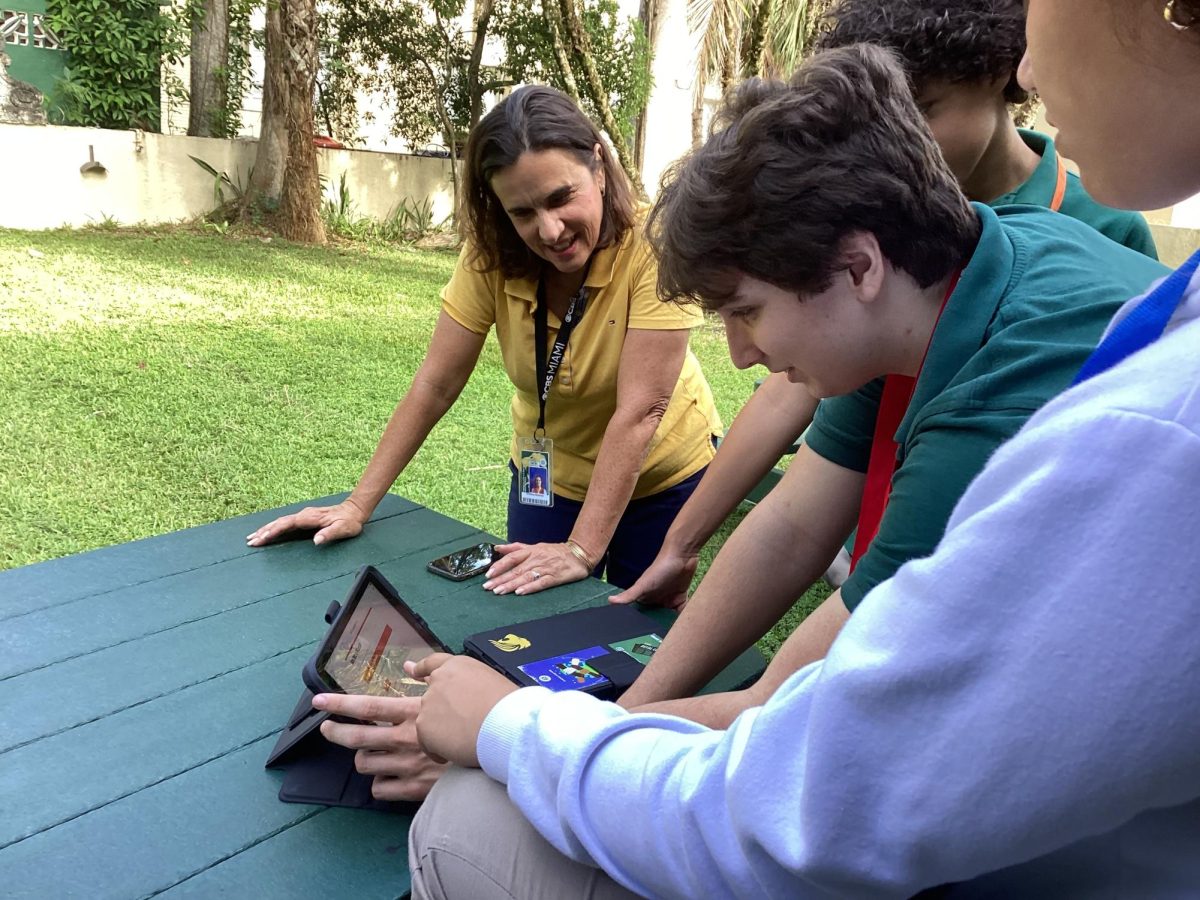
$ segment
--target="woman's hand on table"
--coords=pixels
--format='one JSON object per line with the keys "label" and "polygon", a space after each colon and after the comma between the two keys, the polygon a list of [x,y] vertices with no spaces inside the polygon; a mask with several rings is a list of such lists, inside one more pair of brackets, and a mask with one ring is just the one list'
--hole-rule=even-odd
{"label": "woman's hand on table", "polygon": [[327,720],[320,725],[321,734],[331,742],[356,750],[355,766],[360,773],[373,776],[372,795],[379,800],[422,801],[446,768],[445,763],[433,759],[420,748],[417,739],[417,720],[422,701],[421,697],[381,697],[328,693],[315,696],[312,704],[315,708],[371,724],[355,724]]}
{"label": "woman's hand on table", "polygon": [[323,507],[308,507],[296,513],[279,517],[247,536],[247,545],[254,547],[265,545],[292,531],[317,529],[312,542],[317,545],[354,537],[360,534],[369,515],[348,499],[336,505]]}
{"label": "woman's hand on table", "polygon": [[513,543],[497,546],[497,552],[503,555],[489,568],[483,588],[497,594],[527,595],[552,587],[584,579],[591,574],[591,569],[567,543],[540,543],[536,544]]}
{"label": "woman's hand on table", "polygon": [[407,662],[404,667],[410,676],[427,681],[428,688],[421,701],[416,722],[416,730],[420,746],[431,758],[450,762],[465,767],[478,767],[477,745],[479,733],[485,720],[497,703],[518,688],[504,676],[485,664],[467,657],[440,653],[430,655],[416,662]]}

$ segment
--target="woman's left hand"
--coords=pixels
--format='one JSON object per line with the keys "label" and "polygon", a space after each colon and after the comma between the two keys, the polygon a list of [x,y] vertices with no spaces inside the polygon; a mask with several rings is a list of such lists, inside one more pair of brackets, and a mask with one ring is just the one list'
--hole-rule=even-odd
{"label": "woman's left hand", "polygon": [[584,579],[591,574],[584,562],[577,557],[566,543],[540,543],[531,545],[522,543],[513,543],[497,546],[497,552],[503,555],[488,571],[483,588],[497,594],[514,593],[518,595],[531,594],[552,587]]}

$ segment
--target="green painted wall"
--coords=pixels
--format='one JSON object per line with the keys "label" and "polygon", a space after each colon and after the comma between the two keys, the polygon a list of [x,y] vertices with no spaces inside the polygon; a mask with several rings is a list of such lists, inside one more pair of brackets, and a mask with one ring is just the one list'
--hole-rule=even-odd
{"label": "green painted wall", "polygon": [[[35,47],[33,39],[33,20],[29,21],[30,38],[28,47],[6,42],[3,50],[11,59],[9,76],[33,85],[46,95],[51,93],[57,79],[64,75],[66,55],[64,51]],[[0,0],[0,9],[40,15],[46,12],[45,0]]]}

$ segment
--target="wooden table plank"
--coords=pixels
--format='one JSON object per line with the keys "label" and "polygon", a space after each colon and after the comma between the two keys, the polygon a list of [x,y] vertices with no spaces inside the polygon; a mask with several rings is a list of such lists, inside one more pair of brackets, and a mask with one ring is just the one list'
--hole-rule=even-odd
{"label": "wooden table plank", "polygon": [[[8,616],[157,579],[161,577],[204,567],[233,557],[256,552],[245,545],[245,536],[278,515],[299,510],[305,506],[338,502],[347,495],[340,494],[136,541],[0,572],[0,621]],[[372,515],[372,522],[420,508],[416,503],[389,493]]]}
{"label": "wooden table plank", "polygon": [[[7,897],[52,898],[72,897],[119,898],[145,897],[168,888],[322,810],[318,807],[280,803],[274,794],[281,776],[261,769],[275,738],[268,737],[0,850],[0,882]],[[45,790],[65,789],[62,779]]]}
{"label": "wooden table plank", "polygon": [[461,543],[480,533],[467,525],[423,509],[391,517],[371,526],[358,539],[317,548],[304,541],[255,550],[195,569],[10,617],[0,632],[0,680],[69,659],[261,601],[264,596],[292,591],[358,569],[364,562],[391,558],[401,546],[404,552],[420,556],[435,547]]}
{"label": "wooden table plank", "polygon": [[[355,900],[390,900],[406,895],[411,884],[407,861],[408,818],[374,811],[334,808],[302,821],[231,858],[201,872],[159,896],[173,900],[192,898],[203,900],[214,897],[298,898],[302,897],[351,898]],[[311,849],[337,847],[336,864],[330,864],[330,857]]]}
{"label": "wooden table plank", "polygon": [[[93,721],[302,647],[314,647],[324,625],[320,618],[332,593],[348,590],[353,578],[348,576],[235,610],[225,616],[203,620],[8,679],[0,691],[0,750],[5,750]],[[289,614],[291,604],[308,610],[305,616]]]}
{"label": "wooden table plank", "polygon": [[303,687],[298,673],[316,646],[314,641],[301,648],[215,678],[26,745],[0,757],[0,848],[89,812],[210,761],[247,744],[275,735]]}
{"label": "wooden table plank", "polygon": [[[360,550],[327,573],[327,580],[178,625],[12,676],[0,682],[0,751],[70,728],[315,641],[325,633],[324,612],[332,601],[343,599],[360,564],[370,558],[370,544],[361,538],[345,544],[344,555],[357,544]],[[413,521],[430,527],[420,528],[422,545],[402,570],[376,558],[386,572],[418,571],[423,601],[474,590],[480,605],[490,596],[478,589],[478,581],[455,583],[424,572],[425,561],[475,539],[481,534],[462,525],[467,534],[424,548],[424,539],[445,527],[444,518],[423,510]],[[294,556],[322,557],[324,549],[295,545],[276,557],[285,570]],[[392,543],[390,553],[405,552],[400,545]]]}

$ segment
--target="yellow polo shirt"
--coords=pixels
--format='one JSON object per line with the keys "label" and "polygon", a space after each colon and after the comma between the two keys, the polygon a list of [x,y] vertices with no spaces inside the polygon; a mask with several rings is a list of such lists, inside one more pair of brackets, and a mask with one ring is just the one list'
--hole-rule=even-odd
{"label": "yellow polo shirt", "polygon": [[[585,285],[589,288],[589,301],[582,319],[576,326],[547,400],[546,435],[554,441],[553,471],[554,489],[560,496],[583,501],[605,431],[616,407],[618,371],[626,331],[631,328],[664,330],[691,329],[703,322],[700,310],[661,301],[656,292],[657,264],[638,227],[630,230],[619,244],[595,252]],[[505,368],[516,389],[511,405],[514,434],[511,459],[517,462],[516,437],[532,437],[538,416],[534,345],[537,282],[533,279],[505,279],[499,271],[478,272],[466,265],[465,247],[451,279],[441,292],[444,311],[458,323],[477,334],[486,334],[494,324]],[[676,485],[706,466],[715,453],[711,439],[722,427],[709,387],[690,348],[667,410],[649,446],[633,498],[649,496]],[[561,320],[550,310],[548,318],[550,346],[556,337]]]}

